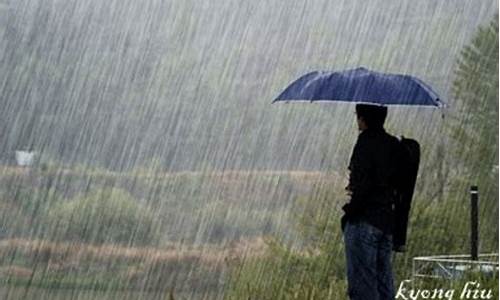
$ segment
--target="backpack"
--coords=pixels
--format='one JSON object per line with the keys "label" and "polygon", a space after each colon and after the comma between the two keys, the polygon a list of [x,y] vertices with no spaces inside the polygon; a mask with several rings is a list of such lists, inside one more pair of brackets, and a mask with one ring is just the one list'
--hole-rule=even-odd
{"label": "backpack", "polygon": [[415,140],[402,137],[399,142],[400,146],[401,156],[398,168],[398,181],[396,185],[396,196],[394,204],[394,215],[393,240],[393,250],[397,252],[404,252],[406,243],[407,231],[409,215],[413,195],[420,161],[420,144]]}

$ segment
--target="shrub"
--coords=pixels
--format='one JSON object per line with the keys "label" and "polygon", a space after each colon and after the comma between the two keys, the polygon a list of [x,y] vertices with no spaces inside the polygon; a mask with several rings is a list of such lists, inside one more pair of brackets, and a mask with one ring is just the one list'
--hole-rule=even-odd
{"label": "shrub", "polygon": [[68,240],[96,244],[109,243],[146,245],[158,242],[157,222],[151,211],[137,202],[129,193],[120,189],[105,188],[101,190],[95,190],[84,196],[79,196],[67,203],[60,203],[49,215],[49,224],[52,228],[52,234],[51,238],[57,240]]}

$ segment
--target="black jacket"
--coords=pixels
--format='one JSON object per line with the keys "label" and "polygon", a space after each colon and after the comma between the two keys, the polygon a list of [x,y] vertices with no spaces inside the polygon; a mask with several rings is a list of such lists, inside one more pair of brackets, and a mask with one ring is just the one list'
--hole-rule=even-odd
{"label": "black jacket", "polygon": [[399,140],[395,137],[385,132],[383,128],[367,129],[359,134],[358,139],[354,147],[349,166],[350,173],[348,189],[352,192],[350,202],[343,207],[345,214],[342,221],[342,229],[347,220],[363,220],[380,229],[387,233],[392,233],[393,219],[394,219],[393,206],[395,194],[395,187],[397,180],[398,172],[398,168],[401,158]]}

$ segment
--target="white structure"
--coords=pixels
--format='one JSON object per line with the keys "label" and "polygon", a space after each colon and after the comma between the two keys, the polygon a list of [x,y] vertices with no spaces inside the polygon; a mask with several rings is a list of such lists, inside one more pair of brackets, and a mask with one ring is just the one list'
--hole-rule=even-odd
{"label": "white structure", "polygon": [[453,279],[462,277],[468,272],[479,272],[485,275],[495,276],[498,272],[499,268],[498,253],[494,253],[490,254],[478,254],[478,260],[472,260],[470,255],[442,255],[423,257],[414,257],[413,262],[412,271],[414,279],[421,278],[438,278]]}
{"label": "white structure", "polygon": [[37,154],[33,151],[16,151],[15,154],[16,161],[18,165],[23,167],[28,166],[32,166],[35,160],[35,155]]}

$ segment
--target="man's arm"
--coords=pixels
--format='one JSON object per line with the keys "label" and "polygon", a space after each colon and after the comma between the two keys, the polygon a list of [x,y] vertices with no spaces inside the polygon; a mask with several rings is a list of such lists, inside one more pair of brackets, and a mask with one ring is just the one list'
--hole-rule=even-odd
{"label": "man's arm", "polygon": [[367,140],[360,136],[357,141],[354,147],[349,166],[350,173],[349,180],[349,184],[347,188],[351,194],[351,200],[350,205],[352,209],[357,210],[361,208],[363,200],[362,199],[371,194],[373,182],[371,182],[370,173],[373,167],[372,153]]}

